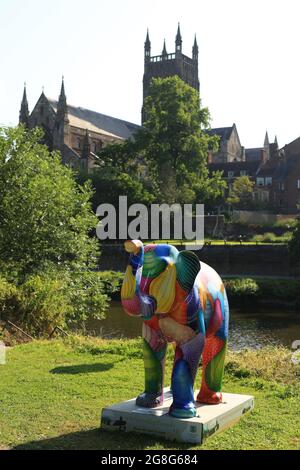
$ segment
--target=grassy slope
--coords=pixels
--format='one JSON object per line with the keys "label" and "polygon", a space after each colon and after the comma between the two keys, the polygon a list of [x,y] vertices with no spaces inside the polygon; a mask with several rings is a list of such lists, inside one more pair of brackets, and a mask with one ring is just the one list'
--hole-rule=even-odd
{"label": "grassy slope", "polygon": [[[0,367],[0,447],[35,449],[178,449],[191,447],[165,441],[147,436],[104,432],[99,431],[99,415],[102,407],[130,398],[143,389],[143,369],[139,341],[103,341],[75,339],[71,341],[36,342],[9,349],[7,365]],[[238,424],[218,435],[210,437],[202,449],[300,449],[300,409],[299,366],[292,366],[289,353],[283,349],[271,349],[260,352],[230,353],[227,361],[224,391],[255,395],[255,410],[244,417]],[[169,358],[166,375],[170,376],[171,356]]]}

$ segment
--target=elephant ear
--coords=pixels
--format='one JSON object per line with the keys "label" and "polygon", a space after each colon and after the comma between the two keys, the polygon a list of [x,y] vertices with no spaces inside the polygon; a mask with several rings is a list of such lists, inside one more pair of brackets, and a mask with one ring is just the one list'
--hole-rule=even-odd
{"label": "elephant ear", "polygon": [[184,290],[189,291],[191,290],[194,284],[196,278],[201,268],[200,262],[197,256],[194,252],[190,251],[183,251],[179,253],[176,262],[177,280],[180,285]]}
{"label": "elephant ear", "polygon": [[155,313],[168,313],[172,306],[174,302],[175,298],[176,276],[176,268],[174,264],[169,264],[166,268],[164,272],[162,273],[152,281],[150,285],[149,294],[155,298],[156,302],[156,309]]}

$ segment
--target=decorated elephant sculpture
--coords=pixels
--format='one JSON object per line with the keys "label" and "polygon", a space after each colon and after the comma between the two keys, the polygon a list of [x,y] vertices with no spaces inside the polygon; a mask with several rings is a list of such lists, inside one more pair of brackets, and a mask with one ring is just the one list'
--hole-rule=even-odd
{"label": "decorated elephant sculpture", "polygon": [[229,308],[225,289],[221,278],[211,267],[200,261],[193,251],[179,251],[171,245],[163,244],[143,246],[141,240],[125,241],[125,250],[130,253],[130,257],[121,291],[122,308],[130,315],[143,317],[143,349],[145,373],[145,391],[136,398],[136,406],[151,408],[160,406],[163,402],[165,356],[168,342],[173,342],[176,346],[171,385],[173,401],[169,411],[170,415],[179,418],[190,418],[196,416],[194,393],[194,383],[201,356],[203,364],[202,384],[196,399],[198,403],[217,404],[222,401],[221,389],[228,334]]}

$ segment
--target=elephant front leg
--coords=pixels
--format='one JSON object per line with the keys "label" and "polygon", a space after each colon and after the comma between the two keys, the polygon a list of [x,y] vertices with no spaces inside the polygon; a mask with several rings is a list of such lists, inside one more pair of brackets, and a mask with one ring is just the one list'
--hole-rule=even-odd
{"label": "elephant front leg", "polygon": [[196,416],[196,412],[194,396],[194,383],[200,359],[204,344],[204,336],[201,332],[185,344],[177,345],[175,355],[174,366],[172,376],[172,384],[173,402],[168,413],[174,417],[188,419]]}
{"label": "elephant front leg", "polygon": [[145,391],[136,398],[136,405],[140,407],[151,408],[159,406],[163,403],[163,391],[164,379],[165,359],[167,347],[167,343],[160,331],[155,329],[144,323],[143,328],[143,349],[145,373]]}

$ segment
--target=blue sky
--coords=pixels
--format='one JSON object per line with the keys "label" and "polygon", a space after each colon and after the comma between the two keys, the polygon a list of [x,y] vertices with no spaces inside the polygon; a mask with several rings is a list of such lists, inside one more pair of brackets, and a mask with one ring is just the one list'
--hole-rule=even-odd
{"label": "blue sky", "polygon": [[300,102],[300,30],[299,26],[300,0],[185,0],[148,0],[0,0],[0,31],[1,57],[0,92],[0,124],[8,125],[17,123],[23,84],[26,80],[30,110],[34,105],[44,86],[46,95],[54,98],[58,96],[62,74],[64,75],[68,102],[131,121],[139,123],[142,100],[143,50],[147,27],[149,27],[153,55],[160,54],[165,37],[168,52],[173,52],[178,20],[181,25],[184,52],[190,56],[195,32],[199,43],[199,67],[202,103],[210,109],[213,127],[228,126],[235,122],[243,145],[247,147],[262,146],[266,128],[272,140],[277,133],[280,146],[300,136],[299,116]]}

